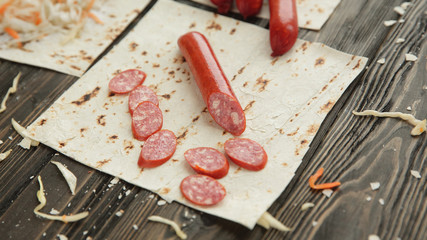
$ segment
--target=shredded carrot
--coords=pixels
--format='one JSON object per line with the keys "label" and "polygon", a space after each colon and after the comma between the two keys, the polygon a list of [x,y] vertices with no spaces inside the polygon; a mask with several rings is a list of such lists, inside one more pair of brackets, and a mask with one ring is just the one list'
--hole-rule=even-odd
{"label": "shredded carrot", "polygon": [[337,187],[341,185],[341,183],[339,182],[335,182],[319,184],[315,184],[316,181],[323,175],[324,169],[322,168],[320,168],[316,173],[309,178],[309,184],[312,189],[317,189],[315,190],[324,189],[329,189]]}
{"label": "shredded carrot", "polygon": [[98,18],[94,13],[90,12],[88,12],[88,17],[92,18],[95,22],[99,24],[103,24],[103,21]]}
{"label": "shredded carrot", "polygon": [[37,25],[41,24],[42,20],[40,17],[40,12],[36,12],[34,13],[35,17],[34,24]]}
{"label": "shredded carrot", "polygon": [[85,10],[88,11],[90,11],[93,6],[95,2],[95,0],[91,0],[87,6]]}
{"label": "shredded carrot", "polygon": [[9,5],[11,4],[12,0],[6,2],[0,6],[0,14],[3,14]]}
{"label": "shredded carrot", "polygon": [[[13,29],[9,27],[5,27],[4,30],[7,33],[13,38],[17,40],[20,38],[18,33]],[[18,46],[18,47],[22,47],[22,43],[21,42],[17,42]]]}

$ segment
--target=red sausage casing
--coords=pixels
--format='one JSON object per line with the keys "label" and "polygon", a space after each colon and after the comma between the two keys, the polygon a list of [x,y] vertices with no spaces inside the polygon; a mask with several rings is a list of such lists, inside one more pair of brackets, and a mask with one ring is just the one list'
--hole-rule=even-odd
{"label": "red sausage casing", "polygon": [[212,49],[204,35],[197,32],[189,32],[179,38],[178,43],[180,49],[189,66],[192,73],[207,106],[209,113],[218,124],[227,131],[236,136],[242,135],[246,127],[246,120],[244,112],[239,103],[232,90],[228,80],[222,70],[216,58]]}
{"label": "red sausage casing", "polygon": [[233,0],[212,0],[210,1],[218,7],[218,12],[224,14],[228,12],[231,8]]}
{"label": "red sausage casing", "polygon": [[278,56],[282,55],[291,49],[297,39],[298,35],[298,25],[296,4],[296,0],[269,0],[270,18],[269,24],[270,34],[270,44],[273,52],[270,56]]}
{"label": "red sausage casing", "polygon": [[263,0],[236,0],[236,5],[239,11],[243,16],[245,19],[250,16],[254,16],[258,14],[261,9],[263,2]]}

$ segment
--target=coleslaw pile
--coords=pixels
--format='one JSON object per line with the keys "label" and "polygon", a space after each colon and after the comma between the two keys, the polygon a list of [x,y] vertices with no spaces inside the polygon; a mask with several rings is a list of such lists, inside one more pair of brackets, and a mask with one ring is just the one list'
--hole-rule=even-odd
{"label": "coleslaw pile", "polygon": [[[90,11],[95,8],[95,0],[0,0],[0,28],[5,32],[2,34],[8,34],[10,37],[9,47],[22,47],[22,44],[30,41],[42,39],[44,37],[53,33],[60,33],[64,34],[63,45],[77,36],[84,25],[88,17],[92,18],[96,22],[102,24],[102,21]],[[101,5],[99,2],[97,5]]]}

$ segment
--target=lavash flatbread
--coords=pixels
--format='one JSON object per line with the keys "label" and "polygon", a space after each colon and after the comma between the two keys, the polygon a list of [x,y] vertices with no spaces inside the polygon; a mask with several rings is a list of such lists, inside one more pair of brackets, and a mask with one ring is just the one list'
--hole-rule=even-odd
{"label": "lavash flatbread", "polygon": [[[346,88],[363,69],[367,59],[334,50],[322,44],[298,40],[293,49],[280,58],[271,59],[268,41],[268,31],[256,26],[167,0],[159,0],[129,35],[67,91],[44,113],[28,127],[31,136],[46,145],[84,164],[154,192],[168,201],[176,201],[208,213],[237,222],[252,229],[259,218],[283,191],[292,178],[322,121]],[[214,147],[223,152],[223,143],[233,136],[223,131],[204,110],[205,105],[187,65],[184,61],[177,45],[177,40],[182,34],[195,30],[203,33],[210,42],[246,114],[248,127],[242,137],[250,138],[262,144],[269,156],[266,168],[258,172],[244,170],[231,163],[229,174],[219,181],[226,187],[227,195],[220,204],[210,207],[202,207],[191,204],[183,198],[179,190],[181,179],[195,173],[184,159],[183,154],[189,148],[201,146]],[[178,148],[172,159],[160,167],[142,170],[136,166],[142,143],[132,137],[131,120],[127,104],[127,95],[111,95],[108,89],[108,82],[117,72],[129,68],[140,68],[148,74],[144,84],[151,87],[158,94],[164,121],[163,127],[172,131],[178,136]]]}
{"label": "lavash flatbread", "polygon": [[[342,0],[296,0],[297,4],[298,24],[300,28],[315,30],[320,30],[323,25],[328,19],[340,2]],[[261,18],[269,19],[269,11],[268,0],[264,0],[261,10],[257,16]],[[216,6],[209,0],[191,0],[200,3],[211,6]],[[237,8],[234,3],[232,10],[230,11],[237,13],[239,12]]]}
{"label": "lavash flatbread", "polygon": [[0,58],[12,61],[50,69],[76,76],[81,76],[93,62],[142,10],[151,0],[142,0],[138,1],[130,0],[98,0],[91,11],[104,22],[100,24],[88,18],[78,37],[65,44],[62,43],[66,35],[59,33],[49,35],[37,41],[33,41],[25,44],[24,50],[8,46],[11,38],[6,34],[0,34]]}

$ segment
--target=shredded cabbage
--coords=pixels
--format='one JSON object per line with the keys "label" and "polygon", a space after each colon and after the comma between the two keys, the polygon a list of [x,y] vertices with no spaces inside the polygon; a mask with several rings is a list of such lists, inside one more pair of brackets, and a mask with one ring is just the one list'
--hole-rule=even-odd
{"label": "shredded cabbage", "polygon": [[11,45],[15,45],[19,43],[23,43],[42,38],[53,33],[61,33],[65,35],[64,42],[76,37],[82,28],[90,10],[102,5],[99,1],[89,0],[0,0],[0,9],[3,7],[3,11],[0,10],[0,29],[11,28],[19,34],[19,39],[11,37]]}

